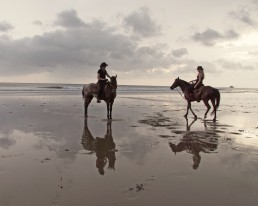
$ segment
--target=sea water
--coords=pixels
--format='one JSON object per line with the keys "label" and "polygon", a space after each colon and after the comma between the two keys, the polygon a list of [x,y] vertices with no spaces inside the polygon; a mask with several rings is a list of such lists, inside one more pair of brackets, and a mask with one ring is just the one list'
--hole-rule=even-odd
{"label": "sea water", "polygon": [[[82,84],[69,84],[49,83],[0,83],[0,92],[25,92],[27,93],[32,92],[30,93],[40,92],[38,93],[47,92],[54,93],[59,92],[72,94],[73,93],[78,94],[82,89],[84,85]],[[170,89],[170,85],[166,86],[154,86],[134,85],[118,85],[117,92],[118,93],[124,93],[122,94],[129,93],[159,93],[178,92],[179,88],[172,91]],[[248,92],[254,93],[258,93],[258,89],[252,88],[234,88],[218,87],[221,93],[250,93]]]}

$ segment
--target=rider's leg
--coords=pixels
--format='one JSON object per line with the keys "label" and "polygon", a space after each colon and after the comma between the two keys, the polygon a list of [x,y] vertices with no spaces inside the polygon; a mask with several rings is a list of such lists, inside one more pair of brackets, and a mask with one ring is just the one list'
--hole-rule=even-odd
{"label": "rider's leg", "polygon": [[103,81],[100,80],[98,83],[99,85],[99,90],[97,99],[97,103],[98,103],[102,102],[100,100],[103,93],[104,88],[104,84]]}

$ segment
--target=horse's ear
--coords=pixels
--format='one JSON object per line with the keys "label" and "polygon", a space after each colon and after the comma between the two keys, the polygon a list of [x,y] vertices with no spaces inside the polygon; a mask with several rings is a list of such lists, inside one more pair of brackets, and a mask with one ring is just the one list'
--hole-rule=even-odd
{"label": "horse's ear", "polygon": [[114,77],[117,78],[117,75]]}
{"label": "horse's ear", "polygon": [[179,78],[180,77],[176,78],[179,79]]}

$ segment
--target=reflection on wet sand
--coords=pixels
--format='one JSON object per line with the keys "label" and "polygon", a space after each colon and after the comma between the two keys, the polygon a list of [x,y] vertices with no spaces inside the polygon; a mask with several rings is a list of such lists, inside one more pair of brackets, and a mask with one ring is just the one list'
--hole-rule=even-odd
{"label": "reflection on wet sand", "polygon": [[82,136],[82,144],[84,149],[91,152],[91,153],[95,153],[97,158],[96,161],[96,166],[100,175],[104,175],[105,171],[105,167],[108,162],[108,169],[112,169],[115,170],[115,163],[116,159],[115,154],[115,144],[112,135],[112,122],[110,121],[107,122],[107,126],[106,135],[102,138],[98,137],[94,138],[91,133],[88,127],[87,123],[87,119],[85,119],[83,135]]}
{"label": "reflection on wet sand", "polygon": [[211,130],[207,129],[207,125],[206,121],[204,121],[204,125],[206,129],[206,131],[199,132],[197,131],[193,131],[195,132],[190,131],[191,126],[193,125],[196,120],[196,119],[193,120],[189,126],[188,121],[188,119],[186,119],[186,131],[183,135],[182,138],[178,144],[174,144],[170,142],[169,145],[172,150],[175,154],[179,152],[185,151],[188,153],[193,155],[193,166],[192,164],[193,169],[198,169],[199,166],[201,161],[201,157],[200,152],[206,153],[210,153],[214,152],[217,148],[218,144],[218,136],[215,131],[216,131],[216,123],[211,123],[214,125],[213,126]]}

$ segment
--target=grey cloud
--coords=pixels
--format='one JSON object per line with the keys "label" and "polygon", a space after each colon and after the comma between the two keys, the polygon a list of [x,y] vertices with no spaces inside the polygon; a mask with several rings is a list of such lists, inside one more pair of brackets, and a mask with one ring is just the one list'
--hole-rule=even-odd
{"label": "grey cloud", "polygon": [[250,51],[249,50],[248,55],[253,55],[258,56],[258,50],[252,50],[254,51]]}
{"label": "grey cloud", "polygon": [[237,62],[233,62],[221,59],[216,62],[223,68],[221,69],[236,70],[248,70],[248,71],[256,69],[253,66],[249,65],[244,65],[243,63]]}
{"label": "grey cloud", "polygon": [[6,137],[2,138],[0,138],[0,147],[6,149],[10,148],[12,146],[16,143],[16,141],[10,138]]}
{"label": "grey cloud", "polygon": [[2,21],[1,23],[0,21],[0,32],[6,32],[14,28],[13,27],[13,26],[7,22],[6,21]]}
{"label": "grey cloud", "polygon": [[200,42],[207,46],[213,46],[218,39],[222,38],[221,34],[216,31],[212,29],[209,29],[208,27],[208,29],[201,33],[198,32],[194,34],[192,38],[196,41]]}
{"label": "grey cloud", "polygon": [[228,40],[235,39],[239,37],[239,34],[233,30],[229,30],[224,33],[226,34],[222,34],[215,30],[209,28],[204,31],[205,32],[200,33],[198,32],[196,33],[192,36],[193,40],[194,40],[203,44],[207,46],[212,46],[216,44],[218,42]]}
{"label": "grey cloud", "polygon": [[180,57],[184,55],[188,54],[188,52],[186,48],[179,48],[181,49],[177,49],[172,51],[172,55],[176,57]]}
{"label": "grey cloud", "polygon": [[32,23],[35,25],[42,26],[43,24],[41,21],[37,20]]}
{"label": "grey cloud", "polygon": [[180,67],[175,69],[174,73],[176,74],[174,75],[190,74],[188,73],[196,72],[196,70],[197,66],[202,65],[202,66],[204,69],[205,73],[209,73],[213,74],[221,72],[220,71],[220,69],[215,65],[217,65],[216,62],[209,62],[203,61],[205,62],[199,62],[194,60],[188,59],[186,59],[182,61],[178,61],[177,63],[182,65],[184,65]]}
{"label": "grey cloud", "polygon": [[72,9],[70,10],[64,11],[58,14],[58,18],[54,25],[57,25],[62,26],[66,28],[72,28],[83,27],[87,25],[78,17],[77,12],[76,10]]}
{"label": "grey cloud", "polygon": [[237,39],[239,36],[239,34],[233,30],[230,30],[226,31],[224,36],[222,37],[225,39],[230,39],[228,40],[233,39]]}
{"label": "grey cloud", "polygon": [[253,3],[258,5],[258,0],[252,0],[252,4]]}
{"label": "grey cloud", "polygon": [[5,74],[19,74],[36,73],[44,71],[63,70],[68,70],[72,68],[83,68],[94,65],[99,58],[106,59],[110,59],[110,55],[113,51],[122,54],[120,58],[123,60],[124,56],[132,54],[135,47],[131,41],[122,35],[114,35],[100,28],[93,28],[89,29],[85,28],[78,30],[69,30],[46,33],[40,36],[36,36],[32,38],[26,38],[17,40],[7,39],[0,39],[0,53],[1,57],[0,68]]}
{"label": "grey cloud", "polygon": [[96,73],[96,69],[101,61],[111,62],[118,67],[120,72],[124,71],[140,69],[150,69],[156,67],[167,67],[173,62],[173,58],[162,51],[162,49],[159,45],[147,47],[139,47],[138,43],[133,40],[129,37],[125,35],[116,33],[105,24],[97,21],[89,23],[84,27],[75,28],[68,27],[64,30],[58,30],[27,38],[19,39],[10,39],[7,37],[0,37],[0,71],[1,75],[20,75],[45,72],[50,72],[54,75],[57,75],[66,73],[75,77],[79,75],[86,74]]}
{"label": "grey cloud", "polygon": [[149,37],[156,36],[161,34],[161,27],[155,22],[151,19],[148,8],[141,8],[140,10],[129,15],[124,19],[125,25],[130,27],[133,31],[135,33],[144,37]]}
{"label": "grey cloud", "polygon": [[255,20],[252,17],[251,12],[248,8],[244,7],[243,7],[238,10],[229,12],[229,16],[230,16],[234,19],[236,19],[243,23],[244,24],[251,26],[253,26],[257,24]]}

